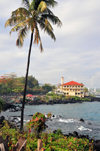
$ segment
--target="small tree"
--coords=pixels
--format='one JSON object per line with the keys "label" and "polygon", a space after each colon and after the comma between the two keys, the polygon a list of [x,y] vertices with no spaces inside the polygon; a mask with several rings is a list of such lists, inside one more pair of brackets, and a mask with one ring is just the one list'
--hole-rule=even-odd
{"label": "small tree", "polygon": [[45,124],[46,119],[44,114],[38,112],[36,113],[35,113],[30,121],[31,122],[28,122],[27,126],[29,130],[29,134],[30,133],[32,128],[33,128],[37,138],[39,138],[40,131],[41,133],[45,128],[46,125]]}
{"label": "small tree", "polygon": [[53,89],[56,87],[49,84],[45,84],[41,87],[45,90],[46,93],[53,90]]}
{"label": "small tree", "polygon": [[54,0],[22,0],[24,4],[25,7],[21,7],[14,11],[12,13],[11,17],[6,21],[5,26],[5,27],[10,26],[14,27],[12,28],[10,33],[15,32],[15,31],[18,32],[18,37],[16,43],[16,45],[20,47],[23,46],[24,40],[29,30],[31,31],[31,36],[29,49],[28,56],[27,67],[26,69],[25,84],[23,98],[22,104],[21,117],[21,125],[20,129],[23,130],[24,109],[26,94],[28,79],[29,68],[30,62],[31,51],[33,42],[33,40],[35,44],[40,44],[40,50],[43,51],[42,43],[39,30],[39,27],[43,30],[54,40],[56,40],[56,38],[53,31],[52,23],[56,25],[61,26],[61,22],[58,17],[54,15],[52,11],[51,12],[50,7],[53,7],[58,3]]}

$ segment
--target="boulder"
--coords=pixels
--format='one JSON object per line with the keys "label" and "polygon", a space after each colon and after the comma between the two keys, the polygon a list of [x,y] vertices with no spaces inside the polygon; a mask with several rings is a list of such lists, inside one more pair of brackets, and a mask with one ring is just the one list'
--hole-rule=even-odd
{"label": "boulder", "polygon": [[74,131],[73,134],[74,137],[78,137],[78,132]]}
{"label": "boulder", "polygon": [[80,119],[81,122],[85,122],[83,118]]}

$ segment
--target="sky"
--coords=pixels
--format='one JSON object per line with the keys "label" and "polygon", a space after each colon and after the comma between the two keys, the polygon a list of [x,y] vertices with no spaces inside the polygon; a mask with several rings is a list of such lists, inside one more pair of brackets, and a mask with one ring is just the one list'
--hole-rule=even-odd
{"label": "sky", "polygon": [[[29,75],[33,75],[41,83],[47,83],[56,84],[60,83],[62,75],[64,78],[64,82],[75,81],[82,83],[89,88],[100,88],[100,0],[57,0],[58,4],[54,9],[53,12],[59,17],[62,22],[62,27],[60,28],[54,25],[54,32],[56,36],[56,40],[55,42],[47,35],[41,30],[41,37],[44,49],[43,53],[40,53],[39,46],[33,44],[31,57],[31,61],[30,66]],[[6,21],[10,16],[11,12],[18,8],[22,6],[21,0],[0,0],[0,75],[14,73],[18,76],[25,76],[27,58],[29,46],[30,32],[24,43],[24,46],[21,48],[16,47],[16,43],[17,35],[16,33],[9,35],[10,28],[5,28],[4,25]]]}

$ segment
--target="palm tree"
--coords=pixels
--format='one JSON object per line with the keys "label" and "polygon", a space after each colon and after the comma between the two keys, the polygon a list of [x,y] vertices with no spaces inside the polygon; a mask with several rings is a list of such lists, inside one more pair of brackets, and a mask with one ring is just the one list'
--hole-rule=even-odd
{"label": "palm tree", "polygon": [[29,30],[31,31],[31,35],[30,44],[29,48],[27,65],[26,74],[24,91],[22,104],[21,117],[21,130],[23,130],[23,126],[24,110],[25,101],[27,86],[28,75],[30,62],[30,58],[32,45],[33,41],[34,41],[35,44],[39,44],[41,52],[43,51],[42,43],[40,35],[39,28],[43,30],[55,41],[56,39],[55,34],[54,36],[53,28],[51,24],[51,23],[56,25],[61,26],[61,22],[59,18],[56,16],[54,14],[49,8],[51,7],[51,8],[55,6],[58,3],[54,0],[31,0],[31,3],[30,0],[23,0],[24,7],[21,7],[12,12],[11,17],[6,21],[5,26],[5,27],[10,26],[12,26],[10,33],[15,32],[15,31],[18,32],[18,37],[16,43],[16,45],[20,47],[23,46],[24,40]]}

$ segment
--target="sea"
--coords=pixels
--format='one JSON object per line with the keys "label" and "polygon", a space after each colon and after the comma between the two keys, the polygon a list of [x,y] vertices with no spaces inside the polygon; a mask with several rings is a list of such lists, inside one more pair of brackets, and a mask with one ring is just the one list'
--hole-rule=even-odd
{"label": "sea", "polygon": [[[46,123],[48,127],[46,130],[47,132],[51,132],[58,129],[61,129],[64,134],[67,134],[72,133],[75,131],[82,135],[89,135],[89,137],[94,139],[96,140],[100,140],[100,102],[83,102],[85,103],[65,104],[46,105],[27,105],[25,106],[24,117],[24,124],[29,121],[34,113],[38,112],[42,113],[46,115],[46,114],[51,112],[52,114],[52,115],[51,119],[46,122]],[[17,121],[15,122],[19,122],[20,120],[20,111],[16,112],[12,112],[9,110],[8,110],[4,112],[1,112],[1,117],[2,115],[4,116],[9,120],[12,118],[16,118]],[[79,120],[81,119],[85,120],[83,121]]]}

